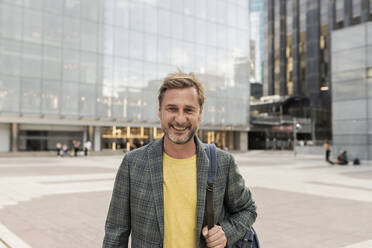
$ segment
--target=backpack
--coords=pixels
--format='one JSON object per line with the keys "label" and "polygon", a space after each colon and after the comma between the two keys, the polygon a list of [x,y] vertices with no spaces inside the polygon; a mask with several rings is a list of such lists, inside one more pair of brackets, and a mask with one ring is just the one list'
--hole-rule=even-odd
{"label": "backpack", "polygon": [[[212,228],[214,225],[213,198],[213,185],[215,180],[217,168],[216,157],[216,146],[213,144],[206,144],[206,152],[208,156],[209,160],[208,178],[206,200],[206,213],[208,229]],[[242,238],[233,245],[234,248],[260,248],[260,247],[257,235],[253,227],[251,227]]]}

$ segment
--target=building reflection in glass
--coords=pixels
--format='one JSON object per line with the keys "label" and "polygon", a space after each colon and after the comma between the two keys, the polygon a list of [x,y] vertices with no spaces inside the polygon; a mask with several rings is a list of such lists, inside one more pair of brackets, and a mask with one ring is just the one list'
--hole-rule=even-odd
{"label": "building reflection in glass", "polygon": [[[205,86],[207,99],[201,128],[214,131],[222,129],[237,130],[247,130],[249,107],[248,103],[249,87],[249,0],[231,2],[209,0],[193,1],[171,1],[166,4],[162,1],[93,0],[89,1],[64,0],[66,1],[45,1],[44,5],[37,1],[0,1],[0,113],[19,116],[12,122],[2,121],[8,125],[25,121],[24,117],[35,116],[41,130],[50,123],[46,121],[49,117],[74,120],[74,125],[87,125],[76,121],[94,120],[93,126],[110,124],[111,129],[115,126],[139,126],[153,128],[158,125],[157,108],[157,91],[162,79],[169,73],[180,69],[186,72],[195,72]],[[39,120],[36,116],[43,116],[43,121]],[[66,120],[62,125],[71,125]],[[22,131],[28,127],[19,126]],[[53,142],[47,147],[55,146]]]}

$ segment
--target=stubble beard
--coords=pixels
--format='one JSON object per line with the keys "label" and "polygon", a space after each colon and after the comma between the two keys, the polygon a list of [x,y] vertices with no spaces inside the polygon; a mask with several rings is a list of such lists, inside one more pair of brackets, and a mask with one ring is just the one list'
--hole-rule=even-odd
{"label": "stubble beard", "polygon": [[[190,129],[189,133],[188,134],[185,139],[181,140],[176,136],[175,138],[174,136],[163,127],[162,128],[164,133],[167,138],[172,142],[176,144],[178,144],[182,145],[187,143],[195,136],[197,129],[197,127]],[[171,128],[170,126],[169,128]]]}

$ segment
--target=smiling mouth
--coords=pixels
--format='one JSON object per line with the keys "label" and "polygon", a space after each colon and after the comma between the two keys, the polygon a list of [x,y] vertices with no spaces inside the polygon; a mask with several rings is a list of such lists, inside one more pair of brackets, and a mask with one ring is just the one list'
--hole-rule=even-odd
{"label": "smiling mouth", "polygon": [[177,131],[184,131],[189,127],[177,127],[172,125],[172,128],[176,130]]}

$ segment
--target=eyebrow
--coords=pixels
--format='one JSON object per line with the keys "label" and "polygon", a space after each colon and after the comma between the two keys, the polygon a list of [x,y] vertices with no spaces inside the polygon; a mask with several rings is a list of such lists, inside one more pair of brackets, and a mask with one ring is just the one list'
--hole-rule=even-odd
{"label": "eyebrow", "polygon": [[[178,106],[174,104],[168,104],[164,107],[174,107],[178,108]],[[191,105],[185,105],[185,108],[197,109],[193,106]]]}

